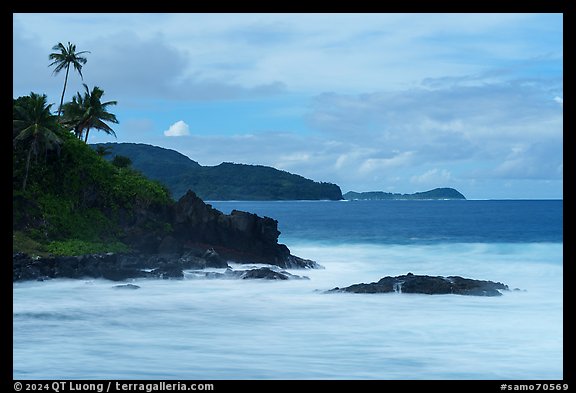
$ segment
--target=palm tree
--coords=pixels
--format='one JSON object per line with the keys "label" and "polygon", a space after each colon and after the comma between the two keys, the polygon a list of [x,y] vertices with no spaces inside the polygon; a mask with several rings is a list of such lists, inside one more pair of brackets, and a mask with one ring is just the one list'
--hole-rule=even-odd
{"label": "palm tree", "polygon": [[37,157],[39,152],[43,149],[46,155],[48,150],[59,149],[62,141],[57,134],[56,130],[58,129],[57,118],[50,112],[52,104],[47,105],[47,96],[31,93],[29,97],[24,97],[16,101],[13,110],[13,145],[16,146],[22,144],[28,145],[28,149],[26,161],[26,167],[22,190],[25,191],[27,181],[28,177],[31,157],[33,153]]}
{"label": "palm tree", "polygon": [[71,102],[63,105],[64,117],[64,123],[72,127],[77,137],[81,139],[84,135],[84,142],[87,142],[89,132],[92,128],[103,131],[108,134],[116,136],[114,130],[104,122],[110,122],[118,124],[118,120],[114,114],[108,112],[108,106],[116,105],[117,101],[100,102],[105,91],[96,86],[90,91],[87,85],[83,84],[85,91],[83,96],[78,92],[73,98]]}
{"label": "palm tree", "polygon": [[76,52],[76,46],[68,41],[68,46],[66,47],[61,43],[56,44],[58,45],[53,46],[52,50],[60,52],[51,53],[48,58],[55,61],[49,64],[49,67],[55,65],[56,67],[53,72],[55,75],[65,68],[66,72],[63,91],[58,112],[58,117],[59,119],[62,108],[70,66],[72,64],[83,80],[82,71],[82,65],[86,63],[88,60],[80,55],[91,52],[87,51]]}
{"label": "palm tree", "polygon": [[72,101],[67,103],[62,106],[62,112],[63,116],[60,123],[69,128],[74,133],[77,138],[82,139],[85,126],[85,121],[87,108],[85,102],[84,97],[78,92],[72,99]]}

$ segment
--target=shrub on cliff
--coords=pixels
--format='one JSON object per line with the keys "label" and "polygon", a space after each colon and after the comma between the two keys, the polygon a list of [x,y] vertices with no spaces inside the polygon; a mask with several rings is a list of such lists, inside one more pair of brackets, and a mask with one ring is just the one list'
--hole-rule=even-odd
{"label": "shrub on cliff", "polygon": [[[130,168],[119,168],[106,161],[87,145],[69,132],[57,131],[61,141],[59,153],[47,152],[37,159],[27,159],[29,150],[22,146],[15,145],[13,149],[13,229],[45,246],[72,254],[78,253],[106,251],[104,245],[109,244],[114,250],[123,249],[117,243],[122,231],[121,222],[128,220],[139,210],[145,210],[155,205],[162,206],[173,202],[167,189],[159,183],[148,179]],[[22,191],[23,177],[27,177],[27,187]]]}

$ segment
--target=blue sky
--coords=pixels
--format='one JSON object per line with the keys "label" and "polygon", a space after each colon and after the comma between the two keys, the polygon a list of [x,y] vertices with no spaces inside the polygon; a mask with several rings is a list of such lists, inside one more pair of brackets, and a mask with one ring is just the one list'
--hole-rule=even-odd
{"label": "blue sky", "polygon": [[78,74],[70,74],[65,100],[69,100],[86,83],[89,87],[98,86],[106,92],[102,99],[119,101],[112,110],[121,122],[114,127],[118,138],[91,132],[89,143],[112,141],[146,143],[176,150],[205,166],[228,162],[268,165],[316,180],[338,183],[343,191],[381,191],[409,193],[440,187],[455,187],[470,199],[563,198],[563,14],[385,14],[305,14],[125,14],[26,14],[13,14],[13,97],[44,92],[56,109],[63,86],[64,74],[53,75],[48,56],[56,43],[75,43],[78,51],[88,50],[83,82]]}

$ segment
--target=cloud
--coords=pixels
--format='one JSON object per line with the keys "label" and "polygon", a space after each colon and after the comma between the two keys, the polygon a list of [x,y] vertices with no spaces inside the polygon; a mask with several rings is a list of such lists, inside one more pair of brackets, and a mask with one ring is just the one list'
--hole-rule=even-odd
{"label": "cloud", "polygon": [[363,161],[358,170],[362,174],[370,173],[376,171],[383,171],[390,170],[397,167],[404,167],[410,165],[412,161],[413,156],[413,152],[408,151],[396,154],[391,157],[381,158],[368,158]]}
{"label": "cloud", "polygon": [[554,101],[562,106],[563,106],[563,97],[556,96],[555,98],[554,96]]}
{"label": "cloud", "polygon": [[[45,61],[49,48],[64,37],[73,36],[78,47],[92,52],[88,63],[99,64],[91,69],[97,81],[106,73],[111,82],[129,85],[141,92],[158,93],[158,88],[165,89],[163,93],[181,92],[207,81],[237,87],[240,93],[252,94],[255,87],[265,87],[278,82],[297,90],[306,92],[335,91],[361,92],[376,88],[402,88],[427,79],[431,83],[444,77],[459,78],[463,75],[481,75],[487,67],[508,69],[525,59],[534,58],[544,53],[562,57],[562,14],[524,14],[520,13],[460,14],[456,17],[425,14],[350,13],[268,14],[254,13],[232,14],[129,14],[31,14],[15,14],[14,19],[19,29],[35,33]],[[19,65],[31,60],[21,56]],[[136,84],[138,80],[145,81],[144,86]],[[183,81],[189,86],[180,86]]]}
{"label": "cloud", "polygon": [[[482,162],[487,167],[496,168],[507,160],[518,159],[509,157],[511,146],[521,141],[527,146],[525,152],[532,155],[530,168],[539,166],[547,167],[551,161],[557,167],[563,158],[557,153],[562,146],[563,115],[556,105],[550,105],[547,87],[510,81],[503,83],[484,84],[477,86],[451,86],[432,90],[418,89],[360,94],[356,95],[331,93],[318,95],[315,99],[307,116],[309,126],[338,141],[351,143],[370,149],[360,160],[360,168],[365,172],[375,169],[398,168],[407,168],[419,165],[434,167],[442,162],[460,166],[473,161]],[[338,167],[351,164],[350,156],[342,155],[336,163]],[[513,171],[500,171],[502,175]]]}
{"label": "cloud", "polygon": [[[88,50],[87,62],[83,67],[83,80],[75,72],[71,72],[68,83],[66,100],[70,98],[77,91],[82,89],[82,82],[103,88],[108,96],[113,97],[124,105],[142,106],[144,101],[152,99],[162,99],[176,101],[203,101],[234,100],[273,96],[287,92],[287,85],[276,76],[252,81],[239,81],[236,76],[244,72],[238,65],[219,73],[213,71],[210,64],[193,57],[187,50],[176,47],[162,35],[141,38],[135,31],[123,30],[76,41],[78,50]],[[63,85],[64,74],[52,76],[52,68],[48,68],[48,55],[56,42],[43,46],[39,44],[41,34],[27,32],[17,17],[13,30],[14,36],[13,65],[14,71],[13,86],[15,95],[29,94],[32,89],[40,89],[48,94],[50,100],[57,101]]]}
{"label": "cloud", "polygon": [[188,53],[167,42],[161,35],[149,38],[141,38],[132,32],[119,32],[106,38],[89,42],[86,47],[91,49],[90,67],[86,66],[85,78],[99,81],[110,88],[113,95],[139,99],[154,98],[193,101],[228,100],[269,96],[284,93],[287,87],[283,82],[273,79],[252,84],[240,83],[230,78],[219,78],[212,75],[210,70],[195,67]]}
{"label": "cloud", "polygon": [[556,140],[544,140],[539,143],[534,144],[523,142],[517,143],[511,146],[508,153],[504,158],[488,175],[495,178],[514,179],[562,179],[563,157],[563,144],[561,139]]}
{"label": "cloud", "polygon": [[[41,33],[31,32],[27,32],[24,26],[15,17],[13,28],[13,95],[16,97],[30,94],[32,92],[47,94],[49,103],[56,103],[55,108],[57,108],[64,83],[64,71],[57,74],[53,73],[55,67],[47,67],[50,63],[48,56],[51,51],[51,47],[58,42],[43,48],[39,43],[41,37]],[[82,87],[79,75],[75,72],[70,72],[67,89],[67,96],[71,96]]]}
{"label": "cloud", "polygon": [[309,129],[308,133],[261,131],[256,130],[242,135],[195,136],[185,148],[175,140],[172,147],[180,151],[187,148],[190,157],[205,165],[216,165],[224,161],[229,161],[273,166],[317,180],[339,183],[344,191],[352,189],[358,191],[379,189],[400,192],[415,192],[415,186],[447,186],[456,187],[482,180],[483,184],[506,180],[516,181],[549,179],[562,182],[563,160],[563,112],[551,99],[548,87],[514,81],[503,83],[484,84],[476,86],[449,86],[432,89],[412,89],[355,94],[324,93],[315,97],[306,116]]}
{"label": "cloud", "polygon": [[190,135],[189,128],[189,127],[184,121],[180,120],[171,125],[168,129],[163,132],[165,136],[172,137],[186,136]]}
{"label": "cloud", "polygon": [[422,174],[413,176],[410,179],[411,183],[418,184],[438,187],[450,185],[454,180],[449,170],[443,169],[434,168],[434,169],[429,170]]}
{"label": "cloud", "polygon": [[474,195],[496,195],[502,191],[497,182],[509,181],[517,187],[519,195],[528,189],[528,181],[552,181],[550,195],[561,192],[563,160],[563,109],[550,99],[550,91],[561,92],[562,78],[541,81],[511,80],[496,83],[490,74],[490,82],[477,78],[474,84],[445,83],[430,87],[354,94],[324,93],[315,97],[306,116],[308,126],[340,147],[327,152],[326,161],[331,161],[335,179],[345,188],[349,187],[356,191],[382,189],[392,192],[414,192],[423,187],[436,187],[447,186],[470,191]]}

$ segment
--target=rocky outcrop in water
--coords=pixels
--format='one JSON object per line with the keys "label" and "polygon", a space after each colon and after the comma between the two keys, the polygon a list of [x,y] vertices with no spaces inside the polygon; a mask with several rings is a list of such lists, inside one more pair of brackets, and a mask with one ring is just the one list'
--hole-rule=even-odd
{"label": "rocky outcrop in water", "polygon": [[112,288],[119,289],[127,289],[132,290],[139,289],[140,287],[140,286],[133,284],[127,283],[129,284],[122,284],[116,285]]}
{"label": "rocky outcrop in water", "polygon": [[450,276],[446,277],[440,276],[416,275],[409,273],[408,274],[394,277],[388,276],[381,279],[377,282],[356,284],[343,288],[336,287],[328,292],[376,293],[389,293],[393,292],[400,293],[441,294],[452,294],[482,296],[502,296],[501,290],[509,290],[508,286],[498,282],[471,279],[458,276]]}
{"label": "rocky outcrop in water", "polygon": [[179,252],[194,249],[214,250],[222,259],[242,263],[264,263],[278,266],[284,268],[316,268],[320,266],[314,262],[291,255],[290,250],[284,245],[278,243],[279,234],[277,221],[268,217],[261,217],[255,214],[236,210],[227,215],[206,204],[190,190],[174,206],[171,222],[173,230],[168,239],[162,239],[161,244],[172,243],[172,251]]}
{"label": "rocky outcrop in water", "polygon": [[277,280],[300,279],[308,279],[308,277],[294,275],[290,273],[283,270],[277,271],[268,267],[261,267],[258,268],[247,270],[241,273],[240,278],[243,279],[258,279]]}
{"label": "rocky outcrop in water", "polygon": [[[318,263],[292,255],[286,245],[278,243],[278,221],[268,217],[261,217],[255,214],[236,210],[227,215],[201,200],[194,192],[189,191],[167,210],[154,211],[150,209],[139,213],[125,228],[126,237],[124,240],[140,253],[192,259],[196,258],[196,263],[207,263],[213,267],[226,267],[226,261],[241,263],[262,263],[274,265],[284,268],[319,268]],[[150,230],[149,227],[169,227],[170,231]]]}

